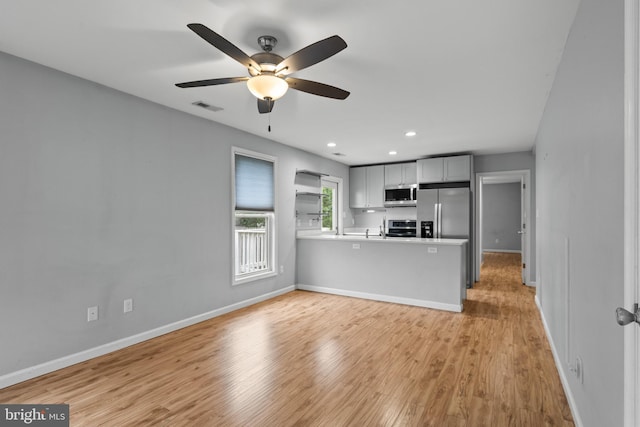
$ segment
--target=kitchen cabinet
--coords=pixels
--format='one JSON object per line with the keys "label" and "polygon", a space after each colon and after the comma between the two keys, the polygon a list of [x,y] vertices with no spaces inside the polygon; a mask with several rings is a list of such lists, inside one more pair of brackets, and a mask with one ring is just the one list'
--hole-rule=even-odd
{"label": "kitchen cabinet", "polygon": [[411,162],[407,163],[393,164],[384,165],[385,182],[385,186],[394,185],[415,185],[417,182],[417,166],[416,162]]}
{"label": "kitchen cabinet", "polygon": [[417,161],[417,175],[419,183],[435,183],[444,182],[467,181],[471,180],[471,155],[462,155],[464,156],[441,157],[435,158],[421,159]]}
{"label": "kitchen cabinet", "polygon": [[354,167],[350,169],[350,183],[349,187],[350,203],[350,208],[379,208],[383,207],[384,184],[384,166],[378,165],[379,166]]}

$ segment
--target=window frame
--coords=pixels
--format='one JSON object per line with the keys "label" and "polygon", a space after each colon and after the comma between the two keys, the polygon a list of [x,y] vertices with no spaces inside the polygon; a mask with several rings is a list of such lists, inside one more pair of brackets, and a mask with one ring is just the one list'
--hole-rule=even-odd
{"label": "window frame", "polygon": [[[232,249],[231,253],[232,261],[231,265],[232,285],[239,285],[270,277],[276,276],[278,263],[277,236],[277,157],[237,147],[232,147],[231,154],[231,191],[232,195],[231,206],[231,223],[232,227],[231,243]],[[273,210],[236,210],[236,157],[238,155],[257,159],[273,163]],[[267,222],[267,245],[269,253],[269,265],[267,269],[256,272],[252,272],[239,274],[236,273],[237,243],[236,234],[237,236],[236,221],[239,216],[244,216],[265,217]]]}
{"label": "window frame", "polygon": [[334,218],[336,222],[335,227],[331,230],[323,229],[322,225],[322,221],[320,221],[320,230],[321,234],[343,234],[344,228],[343,195],[344,193],[343,178],[334,176],[329,175],[321,177],[320,190],[322,193],[323,182],[329,182],[337,185],[336,186],[334,196]]}
{"label": "window frame", "polygon": [[[321,194],[324,194],[324,189],[329,188],[332,192],[333,195],[332,200],[332,211],[331,209],[332,224],[333,228],[330,229],[323,226],[324,216],[321,219],[321,232],[324,234],[335,234],[339,227],[339,219],[338,210],[339,194],[338,181],[330,179],[325,179],[324,176],[321,180]],[[324,195],[321,199],[321,210],[324,214]]]}

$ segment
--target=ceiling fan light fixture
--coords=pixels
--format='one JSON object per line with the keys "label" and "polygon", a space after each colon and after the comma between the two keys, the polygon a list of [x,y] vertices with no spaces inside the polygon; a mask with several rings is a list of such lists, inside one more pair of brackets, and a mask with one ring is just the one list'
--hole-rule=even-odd
{"label": "ceiling fan light fixture", "polygon": [[259,99],[264,100],[269,99],[274,101],[282,97],[287,91],[289,87],[287,82],[281,78],[271,74],[261,74],[248,79],[247,84],[248,88],[253,95]]}

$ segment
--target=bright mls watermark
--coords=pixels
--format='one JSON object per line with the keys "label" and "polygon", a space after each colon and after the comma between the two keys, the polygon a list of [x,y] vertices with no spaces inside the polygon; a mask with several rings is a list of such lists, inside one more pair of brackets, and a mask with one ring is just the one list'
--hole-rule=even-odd
{"label": "bright mls watermark", "polygon": [[69,404],[53,404],[49,405],[37,404],[0,404],[0,427],[21,426],[56,427],[69,427]]}

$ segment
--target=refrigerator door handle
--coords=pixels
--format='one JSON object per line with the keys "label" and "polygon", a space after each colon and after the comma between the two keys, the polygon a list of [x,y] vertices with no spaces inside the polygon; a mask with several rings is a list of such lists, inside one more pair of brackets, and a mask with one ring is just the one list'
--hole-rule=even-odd
{"label": "refrigerator door handle", "polygon": [[439,205],[438,203],[434,203],[434,221],[432,231],[432,237],[437,239],[438,235],[439,213],[438,209]]}
{"label": "refrigerator door handle", "polygon": [[437,203],[437,238],[441,238],[442,236],[442,205],[441,203]]}

